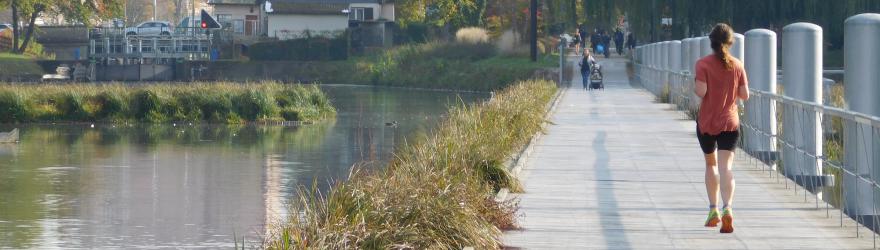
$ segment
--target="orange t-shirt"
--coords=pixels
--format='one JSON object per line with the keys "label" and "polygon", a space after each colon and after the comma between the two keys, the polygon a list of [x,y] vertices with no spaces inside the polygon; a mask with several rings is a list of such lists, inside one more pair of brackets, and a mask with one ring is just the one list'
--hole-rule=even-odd
{"label": "orange t-shirt", "polygon": [[747,77],[742,62],[735,58],[731,58],[732,68],[728,69],[725,68],[722,61],[713,54],[702,58],[696,63],[696,80],[705,82],[707,85],[707,90],[706,94],[702,99],[697,121],[700,132],[711,135],[717,135],[725,131],[737,131],[739,126],[739,120],[736,103],[738,90],[740,86],[748,86]]}

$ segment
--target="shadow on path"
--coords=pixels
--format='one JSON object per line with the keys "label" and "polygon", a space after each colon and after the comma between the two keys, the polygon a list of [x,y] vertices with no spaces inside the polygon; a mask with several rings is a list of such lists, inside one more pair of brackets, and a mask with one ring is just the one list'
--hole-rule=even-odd
{"label": "shadow on path", "polygon": [[[600,216],[600,224],[607,248],[622,249],[632,249],[626,235],[624,226],[622,222],[617,200],[614,191],[613,182],[599,183],[596,186],[595,194],[598,195],[597,203],[598,209],[604,216]],[[592,147],[596,158],[594,164],[595,178],[599,180],[609,180],[613,178],[610,168],[610,156],[605,143],[607,136],[607,132],[603,131],[599,131],[595,139],[593,140]]]}

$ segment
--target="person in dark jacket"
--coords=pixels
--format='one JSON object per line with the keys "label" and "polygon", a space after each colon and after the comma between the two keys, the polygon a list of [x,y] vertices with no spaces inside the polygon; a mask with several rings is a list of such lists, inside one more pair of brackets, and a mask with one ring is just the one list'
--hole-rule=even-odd
{"label": "person in dark jacket", "polygon": [[599,45],[602,44],[601,39],[602,41],[601,36],[598,29],[594,29],[594,31],[590,39],[592,50],[593,48],[593,51],[598,53],[598,49],[597,51]]}
{"label": "person in dark jacket", "polygon": [[614,39],[616,50],[617,48],[618,55],[623,55],[624,50],[624,36],[623,31],[622,33],[620,29],[617,29],[615,33]]}
{"label": "person in dark jacket", "polygon": [[631,32],[629,32],[626,41],[627,49],[630,50],[634,49],[636,45],[636,42],[634,34]]}
{"label": "person in dark jacket", "polygon": [[609,58],[610,56],[610,46],[612,38],[611,37],[608,33],[603,31],[602,38],[602,42],[605,48],[604,54],[605,58]]}

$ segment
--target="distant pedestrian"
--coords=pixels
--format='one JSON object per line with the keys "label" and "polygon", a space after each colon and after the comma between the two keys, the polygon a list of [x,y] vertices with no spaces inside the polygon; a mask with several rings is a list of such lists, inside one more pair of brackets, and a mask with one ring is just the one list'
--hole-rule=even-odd
{"label": "distant pedestrian", "polygon": [[633,50],[635,48],[636,44],[636,42],[634,34],[631,32],[629,33],[628,34],[626,40],[627,49],[629,50]]}
{"label": "distant pedestrian", "polygon": [[616,29],[614,36],[614,39],[615,47],[617,50],[618,55],[623,55],[624,43],[624,36],[623,32],[619,29]]}
{"label": "distant pedestrian", "polygon": [[580,35],[579,39],[580,43],[579,46],[585,49],[587,48],[586,45],[585,47],[587,38],[589,38],[589,33],[586,28],[584,24],[579,24],[577,28]]}
{"label": "distant pedestrian", "polygon": [[610,51],[611,47],[610,46],[612,38],[611,37],[607,32],[603,31],[601,39],[603,44],[605,48],[604,54],[605,58],[609,58],[610,56]]}
{"label": "distant pedestrian", "polygon": [[590,76],[591,70],[596,61],[591,55],[589,49],[584,49],[582,58],[580,64],[579,62],[580,69],[582,76],[582,82],[584,89],[588,89],[589,87]]}
{"label": "distant pedestrian", "polygon": [[601,53],[597,50],[599,45],[603,43],[601,41],[602,39],[598,29],[594,29],[594,31],[590,38],[591,46],[593,50],[593,52],[597,53]]}
{"label": "distant pedestrian", "polygon": [[[726,24],[719,23],[713,29],[709,36],[714,54],[702,58],[696,63],[695,86],[694,90],[696,95],[702,98],[697,119],[697,137],[705,157],[706,166],[705,173],[705,182],[709,200],[710,212],[704,226],[715,227],[721,221],[720,233],[733,233],[733,214],[731,208],[735,185],[732,169],[734,153],[739,136],[739,125],[738,108],[736,104],[737,99],[747,100],[749,96],[747,77],[742,62],[730,55],[729,49],[733,43],[733,29]],[[717,208],[719,185],[723,208],[720,216]]]}

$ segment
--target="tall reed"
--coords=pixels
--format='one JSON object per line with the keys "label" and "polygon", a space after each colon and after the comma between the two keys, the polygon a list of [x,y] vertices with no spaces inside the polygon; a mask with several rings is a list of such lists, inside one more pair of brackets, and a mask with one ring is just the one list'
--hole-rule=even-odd
{"label": "tall reed", "polygon": [[74,122],[136,122],[157,123],[178,121],[224,123],[231,123],[285,121],[313,121],[331,117],[335,114],[335,110],[330,103],[328,97],[315,86],[306,86],[295,84],[282,84],[270,81],[266,82],[241,84],[224,82],[216,83],[172,84],[147,84],[129,85],[118,83],[98,85],[94,84],[35,85],[31,84],[0,84],[0,122],[6,123],[67,121]]}
{"label": "tall reed", "polygon": [[401,149],[385,169],[370,174],[354,168],[348,181],[336,183],[326,194],[319,193],[317,187],[301,188],[299,199],[294,203],[289,221],[276,227],[264,242],[264,247],[271,249],[400,249],[459,249],[468,246],[484,249],[500,248],[501,230],[515,225],[515,203],[494,201],[493,193],[500,188],[519,189],[519,184],[501,163],[530,140],[541,129],[545,110],[556,90],[556,85],[548,81],[532,80],[517,83],[499,92],[492,100],[479,104],[451,108],[446,119],[433,134]]}

